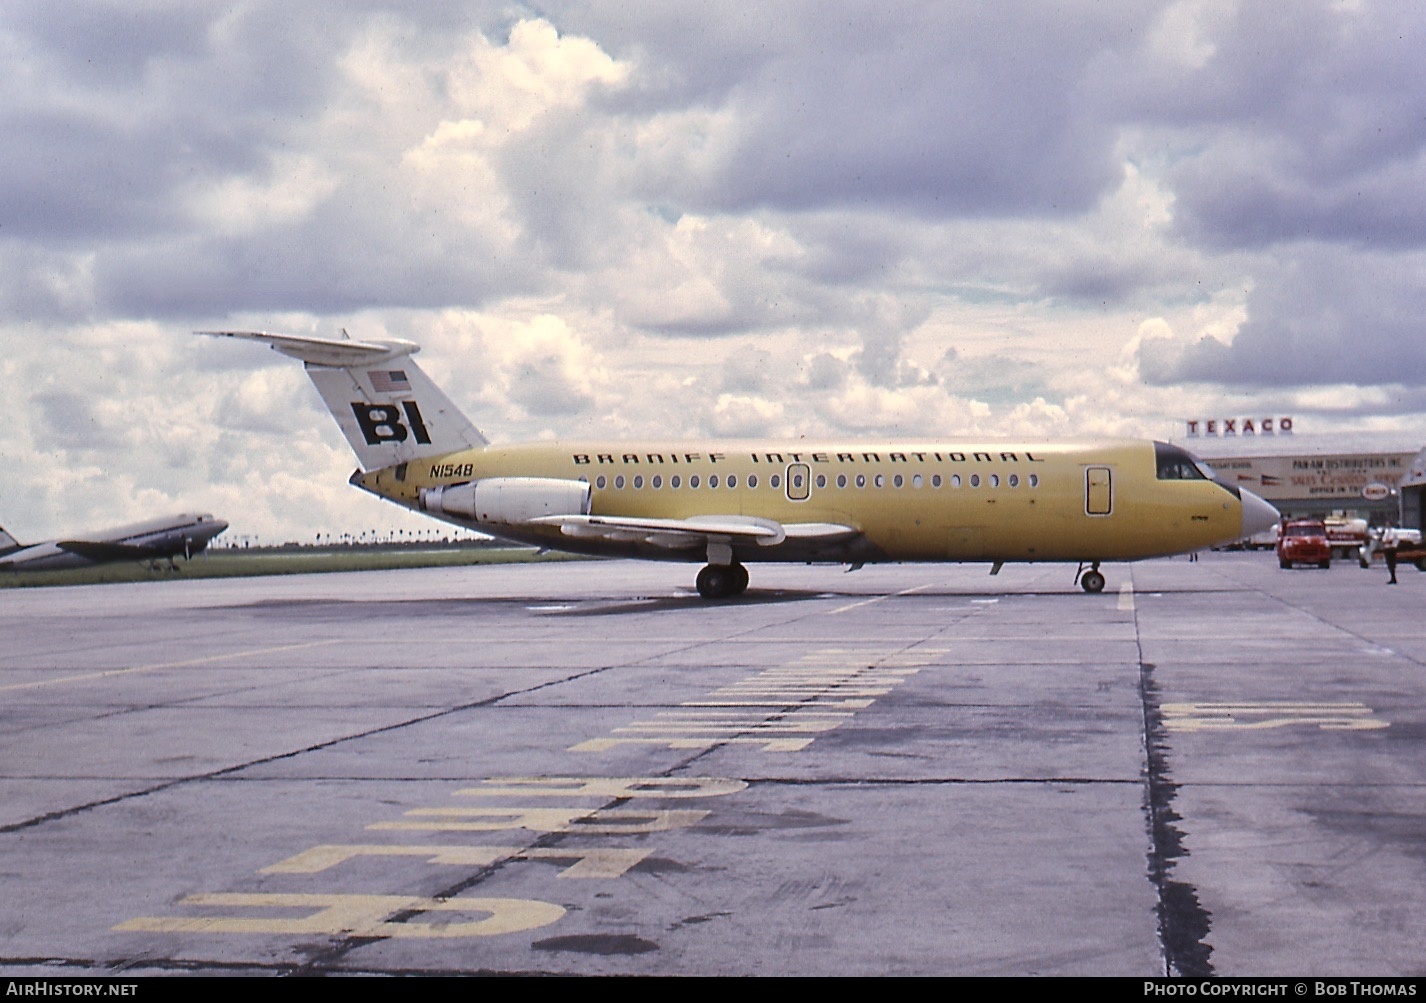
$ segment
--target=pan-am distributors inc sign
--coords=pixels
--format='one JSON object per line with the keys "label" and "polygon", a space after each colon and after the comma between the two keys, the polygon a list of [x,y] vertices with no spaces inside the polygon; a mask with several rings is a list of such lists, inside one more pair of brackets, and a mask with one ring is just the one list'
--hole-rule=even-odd
{"label": "pan-am distributors inc sign", "polygon": [[1415,453],[1346,454],[1306,456],[1239,457],[1205,458],[1222,479],[1248,489],[1271,501],[1318,499],[1341,499],[1344,505],[1353,500],[1379,501],[1387,497],[1406,473]]}

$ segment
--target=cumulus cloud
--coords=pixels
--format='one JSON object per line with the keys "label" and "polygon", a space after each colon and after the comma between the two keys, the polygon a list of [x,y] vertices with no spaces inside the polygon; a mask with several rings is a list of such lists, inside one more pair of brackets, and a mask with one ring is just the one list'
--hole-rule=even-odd
{"label": "cumulus cloud", "polygon": [[1426,386],[1426,343],[1420,336],[1420,320],[1426,307],[1426,282],[1421,273],[1422,257],[1372,254],[1341,256],[1312,247],[1261,269],[1261,277],[1247,297],[1242,325],[1227,338],[1223,333],[1204,332],[1193,340],[1157,339],[1141,345],[1141,367],[1145,380],[1157,384],[1193,382],[1259,387],[1319,386],[1341,384]]}

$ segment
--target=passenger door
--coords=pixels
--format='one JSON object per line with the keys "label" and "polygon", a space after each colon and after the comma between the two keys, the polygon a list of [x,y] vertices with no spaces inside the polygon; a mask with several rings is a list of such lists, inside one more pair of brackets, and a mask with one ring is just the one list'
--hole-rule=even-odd
{"label": "passenger door", "polygon": [[1111,514],[1113,501],[1111,468],[1107,467],[1088,467],[1085,471],[1085,513],[1091,516],[1107,516]]}

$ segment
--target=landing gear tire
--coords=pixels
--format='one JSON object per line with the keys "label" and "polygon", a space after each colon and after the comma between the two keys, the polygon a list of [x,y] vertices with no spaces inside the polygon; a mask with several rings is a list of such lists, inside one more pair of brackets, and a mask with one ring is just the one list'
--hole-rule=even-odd
{"label": "landing gear tire", "polygon": [[735,576],[735,582],[733,594],[738,595],[742,594],[748,586],[750,579],[749,573],[744,565],[734,564],[731,569]]}
{"label": "landing gear tire", "polygon": [[730,566],[714,565],[705,566],[697,575],[696,586],[699,593],[704,599],[721,599],[741,594],[748,587],[749,575],[745,567],[735,564]]}
{"label": "landing gear tire", "polygon": [[1097,570],[1088,570],[1082,575],[1080,580],[1081,586],[1088,593],[1098,593],[1102,592],[1105,586],[1106,582],[1105,576]]}

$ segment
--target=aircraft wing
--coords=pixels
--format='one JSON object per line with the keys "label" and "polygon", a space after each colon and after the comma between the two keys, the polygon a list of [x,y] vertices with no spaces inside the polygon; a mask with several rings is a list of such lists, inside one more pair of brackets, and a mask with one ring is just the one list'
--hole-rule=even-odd
{"label": "aircraft wing", "polygon": [[155,555],[162,556],[155,548],[136,546],[127,544],[77,540],[63,540],[55,542],[55,546],[65,551],[95,562],[102,562],[145,559]]}
{"label": "aircraft wing", "polygon": [[831,542],[848,539],[861,533],[858,529],[845,525],[826,523],[804,523],[784,524],[768,519],[736,515],[697,516],[686,519],[672,519],[590,515],[560,515],[533,519],[532,524],[559,527],[563,535],[583,539],[602,539],[614,542],[642,542],[670,549],[691,549],[711,542],[755,543],[761,546],[774,546],[788,539]]}

